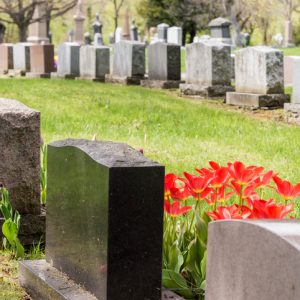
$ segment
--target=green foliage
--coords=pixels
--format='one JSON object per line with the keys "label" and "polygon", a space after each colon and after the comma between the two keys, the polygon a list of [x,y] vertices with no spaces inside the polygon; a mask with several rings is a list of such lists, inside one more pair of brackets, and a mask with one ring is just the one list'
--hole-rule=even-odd
{"label": "green foliage", "polygon": [[20,258],[24,257],[24,249],[18,238],[18,235],[20,227],[20,218],[21,220],[20,214],[16,211],[14,212],[11,204],[9,199],[9,195],[7,190],[2,187],[0,191],[1,195],[0,209],[5,220],[5,221],[2,227],[2,231],[4,236],[3,243],[4,248],[13,252],[13,253],[16,258]]}
{"label": "green foliage", "polygon": [[47,145],[45,144],[41,146],[41,170],[40,175],[41,193],[41,200],[42,204],[46,204],[47,192]]}

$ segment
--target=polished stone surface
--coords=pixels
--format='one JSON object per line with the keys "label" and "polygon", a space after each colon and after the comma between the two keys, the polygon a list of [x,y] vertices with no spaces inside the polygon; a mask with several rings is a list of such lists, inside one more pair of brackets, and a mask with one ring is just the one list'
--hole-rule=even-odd
{"label": "polished stone surface", "polygon": [[31,68],[31,72],[27,74],[29,78],[30,77],[35,75],[33,74],[41,75],[45,74],[49,74],[54,71],[54,46],[49,44],[43,44],[41,45],[31,45],[30,48],[30,56]]}
{"label": "polished stone surface", "polygon": [[15,100],[7,99],[0,99],[0,147],[1,151],[0,168],[0,182],[8,189],[13,207],[21,214],[27,214],[36,215],[40,214],[40,113]]}
{"label": "polished stone surface", "polygon": [[57,72],[59,77],[75,77],[79,76],[80,72],[79,64],[80,52],[80,45],[76,43],[64,43],[59,46],[58,51],[58,65]]}
{"label": "polished stone surface", "polygon": [[160,299],[161,291],[162,243],[164,178],[164,168],[158,164],[146,158],[142,154],[126,145],[109,142],[94,142],[82,140],[68,140],[49,144],[48,155],[48,188],[47,211],[47,237],[46,260],[57,269],[65,273],[77,283],[82,285],[100,299],[138,300],[143,299],[155,300]]}
{"label": "polished stone surface", "polygon": [[207,284],[205,300],[269,300],[280,299],[296,300],[300,299],[300,287],[299,283],[300,273],[300,221],[290,220],[270,220],[248,221],[237,220],[233,221],[224,221],[214,222],[209,225],[208,244],[207,271]]}
{"label": "polished stone surface", "polygon": [[18,43],[14,45],[13,52],[13,56],[14,70],[19,71],[25,72],[29,72],[30,70],[30,43]]}
{"label": "polished stone surface", "polygon": [[165,81],[170,80],[179,81],[181,78],[181,46],[177,45],[158,42],[151,44],[148,48],[148,75],[150,80],[156,80]]}
{"label": "polished stone surface", "polygon": [[7,73],[9,69],[13,69],[13,44],[9,44],[3,43],[4,44],[0,44],[0,73],[5,74]]}

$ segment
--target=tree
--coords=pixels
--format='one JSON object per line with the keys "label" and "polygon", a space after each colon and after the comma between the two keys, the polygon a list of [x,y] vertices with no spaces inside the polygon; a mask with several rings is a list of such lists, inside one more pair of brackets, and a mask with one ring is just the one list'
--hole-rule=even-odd
{"label": "tree", "polygon": [[120,15],[121,8],[122,8],[125,3],[125,0],[110,0],[111,3],[112,1],[114,13],[114,18],[113,16],[114,21],[115,31],[118,27],[118,23]]}
{"label": "tree", "polygon": [[[64,1],[56,0],[0,0],[0,20],[9,24],[14,24],[17,26],[19,34],[19,41],[22,42],[26,41],[28,27],[32,24],[43,20],[47,20],[48,28],[49,28],[51,19],[60,16],[64,14],[71,9],[76,5],[76,0],[62,0]],[[34,18],[34,12],[37,6],[43,4],[46,3],[46,8],[45,15],[43,15],[38,18]]]}

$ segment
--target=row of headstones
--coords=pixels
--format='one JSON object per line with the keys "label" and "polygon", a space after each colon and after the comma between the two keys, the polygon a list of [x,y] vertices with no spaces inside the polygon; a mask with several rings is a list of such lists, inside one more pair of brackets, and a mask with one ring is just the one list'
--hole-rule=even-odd
{"label": "row of headstones", "polygon": [[[20,262],[19,272],[21,285],[36,299],[82,299],[86,300],[109,299],[147,299],[151,300],[166,299],[184,299],[162,291],[162,245],[163,223],[164,181],[164,167],[146,158],[139,152],[124,144],[81,140],[65,140],[48,145],[48,185],[46,243],[46,260]],[[299,221],[234,221],[215,222],[209,225],[206,300],[252,299],[300,299],[298,255],[300,255],[298,233],[300,229]],[[0,164],[0,181],[9,189],[13,205],[32,223],[22,224],[27,230],[31,226],[37,235],[39,225],[33,220],[40,213],[39,198],[39,171],[40,117],[39,113],[14,100],[0,99],[0,146],[5,147]]]}

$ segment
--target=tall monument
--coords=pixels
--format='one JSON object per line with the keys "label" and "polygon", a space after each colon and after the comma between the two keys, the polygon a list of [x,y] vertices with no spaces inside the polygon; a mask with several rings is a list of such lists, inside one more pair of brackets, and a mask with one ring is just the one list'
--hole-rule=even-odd
{"label": "tall monument", "polygon": [[44,43],[49,43],[49,41],[47,29],[46,10],[47,6],[47,3],[48,2],[44,1],[37,4],[36,4],[34,13],[33,18],[33,20],[39,20],[29,26],[29,36],[27,40],[28,42],[33,43],[39,44]]}
{"label": "tall monument", "polygon": [[75,16],[74,14],[75,28],[75,42],[79,43],[80,44],[84,44],[84,26],[85,16],[84,16],[82,0],[78,0],[77,5],[77,10]]}

